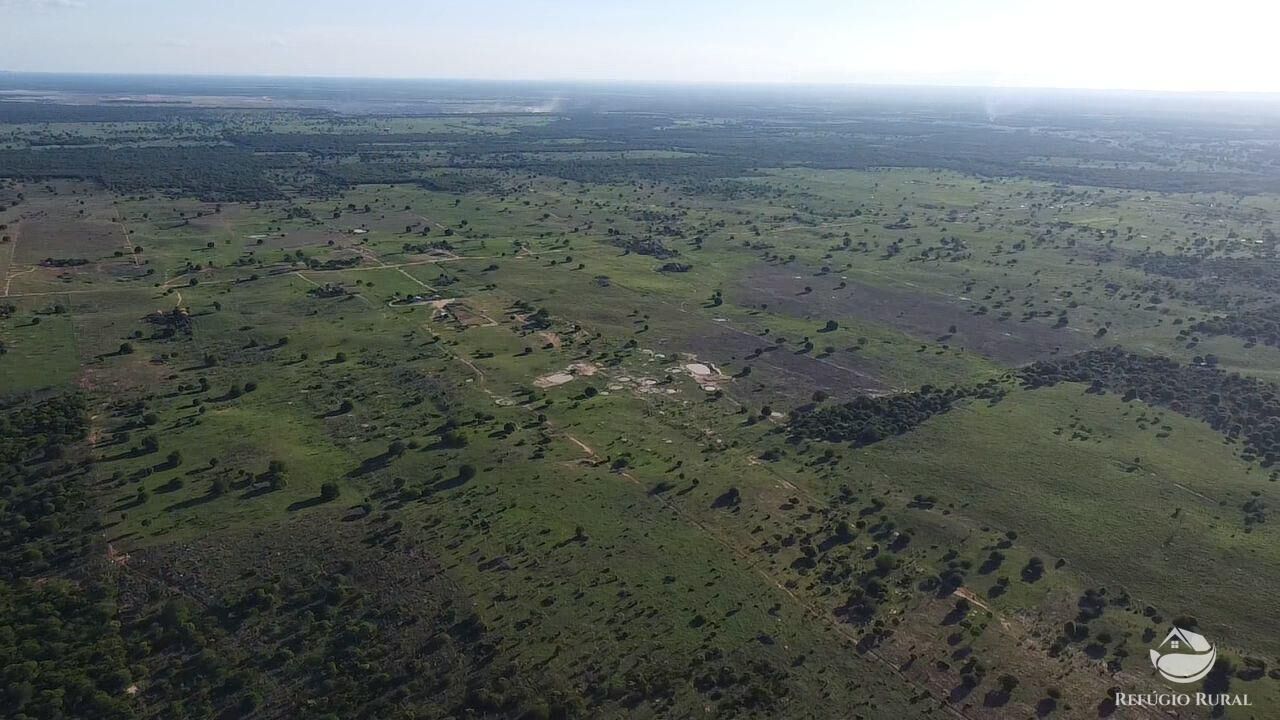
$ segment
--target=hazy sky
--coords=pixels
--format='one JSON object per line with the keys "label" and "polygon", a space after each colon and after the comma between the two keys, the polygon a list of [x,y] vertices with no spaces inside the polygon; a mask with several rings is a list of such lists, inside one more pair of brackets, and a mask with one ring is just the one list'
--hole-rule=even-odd
{"label": "hazy sky", "polygon": [[1270,0],[916,0],[455,0],[0,0],[0,69],[24,71],[368,76],[434,78],[937,84],[1174,90],[1280,91],[1280,59],[1274,51],[1280,5]]}

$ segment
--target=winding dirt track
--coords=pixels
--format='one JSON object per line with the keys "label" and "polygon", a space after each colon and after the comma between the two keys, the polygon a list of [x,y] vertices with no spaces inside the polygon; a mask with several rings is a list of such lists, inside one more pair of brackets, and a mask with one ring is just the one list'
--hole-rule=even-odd
{"label": "winding dirt track", "polygon": [[131,240],[129,228],[124,223],[122,218],[118,213],[114,222],[121,230],[124,242],[128,250],[128,253],[136,268],[141,265],[141,263],[135,248]]}
{"label": "winding dirt track", "polygon": [[[5,284],[4,297],[10,297],[10,285],[15,273],[12,272],[17,248],[21,234],[21,222],[20,220],[13,226],[13,234],[10,243],[10,249],[9,258],[5,267]],[[32,270],[36,269],[33,266]]]}

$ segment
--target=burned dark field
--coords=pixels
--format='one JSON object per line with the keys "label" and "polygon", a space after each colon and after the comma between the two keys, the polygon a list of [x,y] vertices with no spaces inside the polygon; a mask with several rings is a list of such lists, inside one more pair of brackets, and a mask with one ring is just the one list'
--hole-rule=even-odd
{"label": "burned dark field", "polygon": [[1204,690],[1249,694],[1254,707],[1179,709],[1180,717],[1261,717],[1280,696],[1280,552],[1270,510],[1280,502],[1280,115],[1177,105],[1156,109],[1050,96],[995,117],[978,94],[658,89],[447,84],[357,85],[338,94],[282,84],[246,98],[219,86],[147,86],[149,102],[104,101],[121,79],[35,91],[18,75],[0,113],[0,644],[4,717],[35,718],[1159,717],[1163,712],[1114,705],[1114,693],[1167,691],[1147,653],[1175,624],[1213,638],[1220,654]]}

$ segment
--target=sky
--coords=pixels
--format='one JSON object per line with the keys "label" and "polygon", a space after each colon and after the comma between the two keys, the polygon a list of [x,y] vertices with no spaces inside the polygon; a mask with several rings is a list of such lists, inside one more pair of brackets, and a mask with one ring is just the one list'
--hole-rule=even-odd
{"label": "sky", "polygon": [[1249,92],[1280,92],[1280,60],[1273,51],[1280,4],[1267,0],[799,0],[147,0],[0,0],[0,71],[57,72],[619,81],[701,83],[834,83]]}

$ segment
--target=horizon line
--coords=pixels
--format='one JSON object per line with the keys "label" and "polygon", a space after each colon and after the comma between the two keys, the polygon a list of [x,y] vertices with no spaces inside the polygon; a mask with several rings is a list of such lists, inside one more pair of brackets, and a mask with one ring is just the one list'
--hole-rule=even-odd
{"label": "horizon line", "polygon": [[988,85],[969,83],[845,81],[771,81],[586,78],[520,78],[348,75],[160,72],[122,72],[79,70],[72,71],[20,70],[0,68],[0,76],[19,75],[108,78],[240,79],[411,82],[433,82],[532,85],[552,84],[694,88],[752,88],[767,89],[806,88],[925,90],[1012,91],[1061,93],[1086,93],[1182,97],[1205,96],[1230,96],[1255,99],[1280,99],[1280,90],[1245,90],[1169,89],[1035,85]]}

